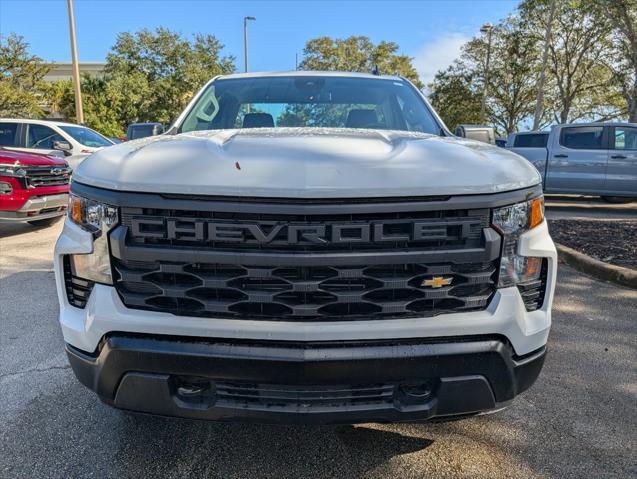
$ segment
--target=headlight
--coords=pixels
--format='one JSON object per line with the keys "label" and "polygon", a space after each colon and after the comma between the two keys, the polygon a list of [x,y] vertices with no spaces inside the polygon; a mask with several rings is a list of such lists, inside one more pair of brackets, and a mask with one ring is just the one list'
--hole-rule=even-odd
{"label": "headlight", "polygon": [[2,194],[7,195],[12,193],[13,189],[11,183],[0,181],[0,194]]}
{"label": "headlight", "polygon": [[22,177],[26,176],[26,171],[19,165],[14,164],[16,163],[6,164],[0,163],[0,176],[17,177]]}
{"label": "headlight", "polygon": [[112,284],[112,278],[109,254],[107,233],[118,223],[118,211],[116,207],[78,196],[71,194],[69,200],[68,217],[73,222],[93,234],[93,253],[70,255],[70,262],[73,275],[85,279],[105,284]]}
{"label": "headlight", "polygon": [[542,258],[522,256],[517,254],[519,237],[524,233],[541,224],[544,219],[544,200],[542,196],[529,201],[495,209],[493,213],[492,224],[503,236],[503,245],[499,276],[498,287],[506,287],[539,279],[541,274]]}

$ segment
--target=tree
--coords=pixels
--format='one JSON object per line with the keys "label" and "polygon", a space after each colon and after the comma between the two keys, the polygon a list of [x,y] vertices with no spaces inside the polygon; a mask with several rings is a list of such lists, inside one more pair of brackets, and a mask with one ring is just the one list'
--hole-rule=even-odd
{"label": "tree", "polygon": [[[97,77],[82,73],[81,81],[84,115],[84,124],[106,136],[115,137],[120,137],[124,135],[126,124],[121,122],[121,114],[130,99],[130,94],[118,84],[105,77]],[[73,85],[71,80],[60,80],[45,85],[43,91],[44,96],[52,114],[57,113],[62,117],[76,122],[75,113],[75,106]]]}
{"label": "tree", "polygon": [[183,109],[195,93],[214,75],[231,73],[235,70],[234,57],[220,56],[223,45],[213,35],[197,34],[192,42],[184,38],[179,34],[164,28],[158,28],[154,32],[144,29],[134,34],[122,33],[118,36],[111,53],[107,55],[106,76],[107,88],[118,90],[125,95],[118,104],[119,110],[119,123],[123,125],[137,121],[157,121],[165,123],[171,123]]}
{"label": "tree", "polygon": [[470,70],[460,62],[456,62],[443,71],[439,71],[435,76],[433,81],[428,85],[430,101],[447,126],[453,130],[460,124],[476,124],[480,123],[481,92],[478,88],[477,72]]}
{"label": "tree", "polygon": [[47,106],[49,115],[60,115],[65,118],[67,111],[66,104],[70,95],[71,99],[73,112],[71,116],[75,114],[73,95],[73,85],[72,80],[68,79],[69,80],[59,80],[48,83],[43,83],[41,87],[43,99]]}
{"label": "tree", "polygon": [[11,34],[7,37],[0,36],[0,116],[11,116],[36,118],[42,115],[41,103],[39,94],[43,78],[49,70],[39,57],[30,55],[28,51],[29,45],[22,37],[15,34]]}
{"label": "tree", "polygon": [[424,88],[409,56],[398,54],[399,46],[393,42],[382,41],[376,45],[366,36],[353,36],[343,39],[334,39],[327,36],[310,39],[306,44],[304,50],[304,57],[299,66],[302,70],[337,71],[361,72],[370,73],[376,66],[381,73],[402,75],[410,80],[419,88]]}
{"label": "tree", "polygon": [[[519,124],[533,112],[536,90],[536,78],[539,67],[538,41],[526,32],[523,24],[515,17],[510,17],[494,27],[491,33],[492,41],[492,51],[490,67],[486,114],[489,124],[493,125],[500,134],[507,134],[517,131]],[[438,73],[430,87],[430,100],[449,127],[454,127],[461,123],[481,123],[480,112],[480,102],[484,90],[485,66],[488,45],[486,35],[482,35],[471,40],[463,47],[461,55],[447,70]]]}
{"label": "tree", "polygon": [[[98,131],[104,135],[112,137],[120,137],[124,135],[126,125],[122,125],[119,120],[119,113],[127,100],[127,96],[123,94],[124,90],[120,90],[106,78],[83,75],[81,81],[82,94],[84,106],[84,116],[86,125]],[[74,112],[74,105],[71,94],[67,101],[67,116]]]}
{"label": "tree", "polygon": [[629,121],[637,123],[637,3],[630,0],[601,0],[597,5],[597,14],[601,17],[607,19],[612,30],[612,43],[614,53],[607,65],[612,73],[614,82],[618,86],[621,95],[625,102]]}
{"label": "tree", "polygon": [[[636,32],[637,4],[628,0],[555,0],[556,9],[553,17],[552,34],[549,42],[542,116],[540,126],[584,120],[608,120],[623,116],[632,108],[637,110],[637,53]],[[503,134],[515,131],[532,117],[537,93],[537,82],[541,72],[542,52],[551,0],[524,0],[514,15],[502,21],[494,28],[486,110],[488,122]],[[463,47],[461,56],[450,68],[437,74],[432,85],[431,101],[449,125],[481,121],[475,112],[477,95],[484,91],[484,74],[487,44],[484,37],[478,36],[470,41]]]}
{"label": "tree", "polygon": [[[538,38],[527,31],[524,24],[517,17],[509,17],[494,28],[492,32],[492,48],[487,101],[487,115],[490,124],[494,125],[500,133],[508,134],[517,131],[519,123],[533,113],[536,94],[536,80],[538,75],[541,55],[538,46]],[[484,61],[486,57],[487,41],[484,35],[469,41],[463,48],[462,59],[480,78],[484,77]]]}
{"label": "tree", "polygon": [[[553,30],[549,44],[548,70],[550,75],[548,107],[557,123],[566,123],[581,119],[610,119],[622,114],[617,105],[617,92],[612,90],[612,76],[605,64],[611,51],[609,29],[607,22],[601,21],[595,6],[595,0],[584,0],[562,1],[557,0],[553,23]],[[522,21],[528,24],[530,32],[534,32],[538,35],[545,31],[549,0],[525,0],[519,7]]]}

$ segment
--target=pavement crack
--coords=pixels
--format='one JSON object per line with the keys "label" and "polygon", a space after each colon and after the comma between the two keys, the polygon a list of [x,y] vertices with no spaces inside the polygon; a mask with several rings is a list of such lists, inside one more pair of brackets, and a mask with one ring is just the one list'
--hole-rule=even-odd
{"label": "pavement crack", "polygon": [[61,370],[70,369],[71,367],[69,364],[64,366],[52,366],[44,368],[33,368],[21,371],[13,372],[2,374],[0,374],[0,380],[11,377],[40,372],[45,372],[53,370]]}

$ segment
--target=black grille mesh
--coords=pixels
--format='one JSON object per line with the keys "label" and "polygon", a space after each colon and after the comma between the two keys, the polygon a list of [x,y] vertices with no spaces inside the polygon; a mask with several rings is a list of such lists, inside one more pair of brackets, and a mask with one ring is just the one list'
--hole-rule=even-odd
{"label": "black grille mesh", "polygon": [[[430,316],[444,313],[485,309],[496,290],[494,282],[498,260],[477,259],[467,264],[449,263],[422,264],[405,260],[400,253],[476,250],[484,247],[483,229],[489,227],[490,212],[489,208],[471,209],[428,209],[380,206],[376,212],[362,212],[354,207],[348,213],[348,205],[322,212],[315,208],[305,210],[292,203],[289,208],[279,205],[271,211],[255,206],[211,202],[202,210],[123,207],[121,211],[121,227],[126,229],[125,245],[147,252],[143,261],[133,261],[124,248],[112,259],[116,288],[126,307],[191,316],[292,321],[377,319]],[[318,225],[325,233],[320,245],[303,237],[297,241],[289,237],[291,229],[300,226]],[[199,252],[224,252],[229,257],[249,253],[236,264],[219,264],[220,259],[197,262]],[[208,232],[208,226],[215,223],[239,232],[240,241],[222,241]],[[153,261],[153,248],[167,253],[171,250],[190,253],[181,261],[174,261],[169,257]],[[277,253],[286,257],[285,266],[266,260],[250,265],[250,259],[262,252],[264,256]],[[335,231],[344,231],[348,226],[353,232],[366,230],[364,239],[357,240],[335,237]],[[380,265],[370,266],[356,253],[387,255]],[[302,266],[294,262],[295,254],[315,254],[314,260]],[[345,262],[331,261],[335,253],[349,257]],[[252,228],[258,228],[264,233],[256,236]],[[175,235],[176,230],[188,232],[183,235]],[[192,235],[196,224],[200,234]],[[421,235],[412,234],[417,227]],[[268,236],[267,242],[257,237]]]}
{"label": "black grille mesh", "polygon": [[[474,264],[419,264],[348,267],[259,267],[193,263],[138,262],[114,260],[116,287],[124,303],[129,307],[168,312],[181,315],[260,319],[308,320],[321,319],[333,320],[417,316],[430,316],[450,312],[484,309],[495,291],[494,280],[497,262]],[[436,279],[450,280],[450,284],[437,288],[423,285],[423,281]]]}

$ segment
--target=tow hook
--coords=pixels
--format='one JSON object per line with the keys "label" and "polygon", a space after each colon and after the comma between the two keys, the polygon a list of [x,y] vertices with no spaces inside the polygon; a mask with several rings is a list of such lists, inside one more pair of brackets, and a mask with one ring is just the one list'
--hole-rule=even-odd
{"label": "tow hook", "polygon": [[202,385],[196,385],[186,385],[178,387],[177,391],[178,395],[185,397],[193,397],[202,394],[209,387]]}

